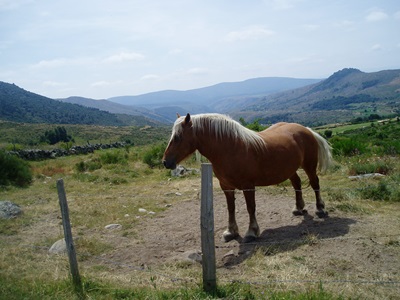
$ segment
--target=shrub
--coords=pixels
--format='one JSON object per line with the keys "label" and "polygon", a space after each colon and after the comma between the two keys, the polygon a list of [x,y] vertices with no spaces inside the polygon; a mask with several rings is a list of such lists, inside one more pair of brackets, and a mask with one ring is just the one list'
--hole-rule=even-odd
{"label": "shrub", "polygon": [[160,167],[162,164],[162,158],[166,147],[165,142],[161,144],[152,146],[148,151],[144,153],[143,160],[144,162],[152,168],[156,167]]}
{"label": "shrub", "polygon": [[102,166],[102,165],[99,159],[95,159],[95,160],[86,161],[82,161],[75,164],[75,169],[80,173],[88,171],[93,171],[101,168]]}
{"label": "shrub", "polygon": [[120,150],[111,150],[113,151],[108,151],[100,155],[100,159],[101,163],[106,164],[123,164],[127,163],[128,153],[124,152]]}
{"label": "shrub", "polygon": [[3,151],[0,151],[0,185],[12,185],[21,187],[25,187],[29,185],[32,181],[32,170],[27,162],[15,156],[7,154]]}
{"label": "shrub", "polygon": [[357,155],[365,153],[367,148],[365,144],[356,140],[350,138],[344,137],[333,137],[333,138],[329,140],[333,148],[333,151],[334,155],[338,155],[351,156]]}
{"label": "shrub", "polygon": [[349,167],[349,175],[356,175],[372,173],[378,173],[386,175],[391,172],[393,168],[392,164],[386,161],[384,161],[378,160],[380,161],[370,162],[364,162],[360,161],[355,163]]}
{"label": "shrub", "polygon": [[374,200],[376,201],[381,200],[386,201],[391,200],[391,192],[388,186],[384,181],[380,181],[378,185],[371,185],[364,188],[360,189],[360,194],[362,198],[367,199]]}

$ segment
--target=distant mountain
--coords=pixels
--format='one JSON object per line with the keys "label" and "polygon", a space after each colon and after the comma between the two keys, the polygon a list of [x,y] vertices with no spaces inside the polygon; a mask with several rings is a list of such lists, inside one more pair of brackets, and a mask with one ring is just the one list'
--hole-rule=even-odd
{"label": "distant mountain", "polygon": [[139,107],[120,104],[106,100],[97,100],[81,97],[73,96],[67,98],[55,99],[63,102],[82,105],[82,106],[95,108],[115,114],[124,114],[128,115],[135,116],[135,119],[139,119],[139,117],[146,118],[149,120],[155,120],[162,123],[168,123],[169,120],[160,115],[158,115],[151,110],[147,109],[143,107]]}
{"label": "distant mountain", "polygon": [[[65,103],[36,94],[25,90],[13,84],[0,82],[0,119],[14,122],[35,123],[70,124],[89,124],[119,126],[131,124],[136,122],[132,118],[128,118],[90,107],[86,107],[76,104]],[[138,119],[144,119],[140,115]]]}
{"label": "distant mountain", "polygon": [[241,82],[222,83],[208,87],[184,91],[175,91],[169,90],[134,96],[124,96],[111,98],[107,100],[96,100],[78,97],[54,100],[26,91],[12,84],[0,82],[0,119],[19,122],[116,125],[157,125],[161,123],[172,123],[176,118],[176,114],[215,112],[226,113],[237,119],[242,118],[249,122],[258,119],[260,123],[268,124],[281,121],[298,122],[309,126],[346,121],[357,118],[365,118],[371,115],[379,115],[383,116],[400,114],[400,70],[386,70],[367,74],[357,69],[347,68],[336,72],[326,79],[300,79],[272,77],[251,79]]}
{"label": "distant mountain", "polygon": [[207,87],[183,91],[168,90],[133,96],[122,96],[109,98],[108,100],[117,103],[126,105],[141,106],[150,109],[167,118],[171,121],[174,121],[176,113],[185,113],[189,112],[193,113],[218,112],[223,112],[227,110],[226,108],[237,104],[231,102],[240,97],[260,95],[267,95],[281,91],[292,89],[312,84],[321,81],[321,79],[302,79],[274,77],[264,77],[251,79],[240,82],[232,82],[222,83]]}
{"label": "distant mountain", "polygon": [[[351,119],[369,116],[371,114],[379,114],[383,115],[400,114],[400,70],[388,70],[370,73],[365,73],[357,69],[346,68],[335,73],[325,80],[317,83],[300,88],[271,95],[247,98],[248,105],[243,105],[240,110],[233,108],[229,111],[232,116],[245,118],[247,120],[259,119],[263,123],[274,123],[278,121],[292,121],[312,125],[347,121]],[[246,104],[246,99],[241,100]]]}

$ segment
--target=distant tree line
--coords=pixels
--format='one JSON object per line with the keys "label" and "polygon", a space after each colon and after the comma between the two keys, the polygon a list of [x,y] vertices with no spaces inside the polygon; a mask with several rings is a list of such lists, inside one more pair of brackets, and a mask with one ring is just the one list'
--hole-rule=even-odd
{"label": "distant tree line", "polygon": [[40,142],[45,143],[49,143],[47,144],[53,145],[59,142],[67,142],[74,141],[72,137],[68,135],[66,130],[64,126],[59,126],[53,130],[49,130],[45,132],[43,136],[40,137]]}

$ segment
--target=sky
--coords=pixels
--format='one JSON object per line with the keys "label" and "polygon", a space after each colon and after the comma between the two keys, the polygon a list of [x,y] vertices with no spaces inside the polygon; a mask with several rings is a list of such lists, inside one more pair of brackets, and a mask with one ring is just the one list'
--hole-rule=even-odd
{"label": "sky", "polygon": [[79,96],[97,99],[105,99],[116,96],[136,95],[163,90],[186,90],[208,86],[223,82],[232,82],[261,77],[326,78],[338,70],[350,67],[366,72],[372,72],[389,69],[400,69],[400,0],[334,0],[330,1],[312,0],[87,0],[0,0],[0,81],[13,83],[29,91],[52,98]]}

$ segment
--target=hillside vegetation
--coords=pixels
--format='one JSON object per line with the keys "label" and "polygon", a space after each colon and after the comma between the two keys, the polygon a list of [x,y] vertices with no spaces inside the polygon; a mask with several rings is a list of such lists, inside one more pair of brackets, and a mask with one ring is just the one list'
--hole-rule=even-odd
{"label": "hillside vegetation", "polygon": [[156,122],[147,120],[142,116],[131,116],[117,115],[91,107],[86,107],[76,104],[65,103],[58,101],[27,91],[12,84],[0,82],[0,120],[29,123],[67,124],[77,124],[100,125],[112,126],[157,124]]}
{"label": "hillside vegetation", "polygon": [[256,99],[251,99],[251,104],[238,111],[232,110],[231,114],[237,117],[241,116],[248,120],[259,119],[261,123],[268,124],[283,121],[296,122],[311,126],[348,121],[354,119],[367,117],[371,114],[377,114],[381,116],[396,116],[400,114],[400,70],[388,70],[371,73],[365,73],[357,69],[348,68],[338,71],[326,79],[318,83],[297,89],[267,96],[261,96]]}
{"label": "hillside vegetation", "polygon": [[74,124],[115,125],[157,126],[161,123],[167,124],[175,122],[176,114],[217,112],[228,114],[238,120],[242,118],[247,122],[257,121],[264,125],[283,121],[300,123],[309,126],[317,126],[333,123],[340,123],[353,120],[366,120],[372,115],[384,118],[400,115],[400,70],[386,70],[378,72],[366,73],[356,69],[347,68],[334,73],[326,80],[311,79],[277,78],[273,77],[248,79],[242,82],[221,83],[213,86],[185,91],[177,91],[169,90],[134,96],[113,97],[108,100],[96,100],[79,97],[71,97],[57,101],[24,90],[14,85],[0,82],[0,120],[31,123]]}
{"label": "hillside vegetation", "polygon": [[[85,297],[92,299],[213,299],[201,290],[201,265],[187,262],[169,260],[162,254],[152,256],[153,251],[171,250],[170,256],[185,250],[184,245],[195,242],[199,227],[194,218],[198,213],[200,174],[172,179],[169,171],[144,163],[145,157],[149,154],[159,158],[164,147],[159,142],[168,142],[169,128],[164,137],[151,135],[145,129],[129,128],[142,140],[151,144],[122,149],[102,150],[86,155],[73,156],[44,161],[28,162],[33,176],[27,187],[0,186],[0,198],[17,203],[25,211],[19,218],[0,221],[0,293],[6,299],[70,299],[75,296],[70,281],[67,257],[62,255],[49,255],[49,246],[62,237],[56,182],[60,178],[64,179],[75,241],[80,271],[83,278]],[[386,123],[366,123],[358,129],[335,129],[330,140],[335,148],[335,164],[326,175],[320,177],[322,191],[330,216],[327,220],[310,221],[312,213],[297,225],[283,224],[273,230],[274,222],[286,215],[285,223],[293,220],[289,209],[294,197],[289,183],[257,190],[258,208],[266,206],[261,222],[267,221],[265,238],[272,243],[250,245],[248,249],[242,245],[218,244],[217,252],[227,253],[232,248],[243,261],[233,266],[221,264],[217,267],[218,291],[216,297],[227,299],[366,299],[393,299],[397,298],[398,264],[399,238],[398,234],[400,190],[398,185],[400,173],[398,136],[400,122],[394,120]],[[127,127],[100,127],[73,125],[64,127],[77,140],[93,139],[93,132],[114,140],[125,138]],[[215,184],[214,195],[218,199],[217,220],[226,221],[223,194]],[[375,172],[385,174],[382,178],[350,181],[347,176]],[[293,229],[298,240],[275,239]],[[319,229],[332,222],[332,230],[320,230],[321,236],[312,233],[314,222]],[[314,192],[305,185],[304,196],[311,204]],[[19,127],[28,135],[42,125]],[[119,223],[123,228],[116,230],[105,230],[104,225]],[[183,163],[194,168],[200,167],[192,157]],[[151,234],[146,226],[152,223],[155,231]],[[167,229],[165,221],[171,219],[175,220]],[[136,260],[153,259],[140,265]],[[244,206],[240,214],[247,221]],[[224,230],[219,222],[216,230]],[[278,210],[275,203],[284,203]],[[322,134],[331,129],[320,129]],[[150,213],[139,212],[144,208]],[[238,206],[245,201],[241,197]],[[151,248],[147,243],[153,240]],[[342,222],[347,222],[344,230]],[[175,233],[176,239],[170,238]]]}

